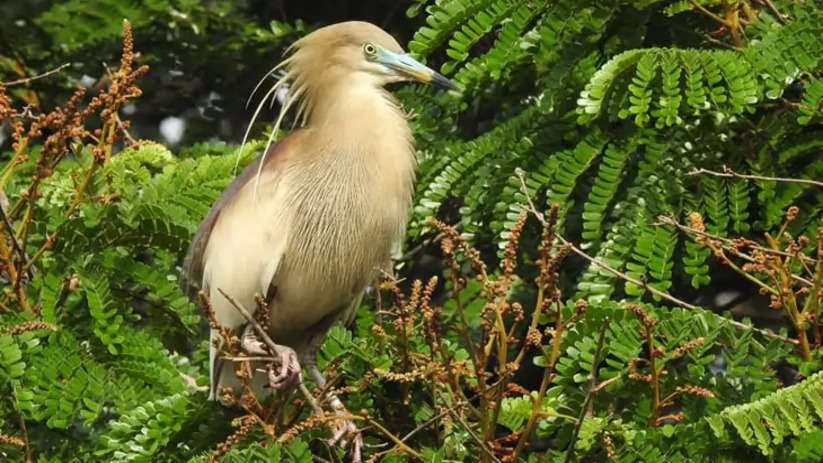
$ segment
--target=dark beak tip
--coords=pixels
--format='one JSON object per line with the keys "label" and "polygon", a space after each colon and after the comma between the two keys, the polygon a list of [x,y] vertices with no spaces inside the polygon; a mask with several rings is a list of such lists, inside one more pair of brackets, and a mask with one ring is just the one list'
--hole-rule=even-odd
{"label": "dark beak tip", "polygon": [[431,84],[435,85],[446,90],[455,91],[460,91],[460,87],[457,86],[453,81],[442,75],[438,73],[435,73],[432,79]]}

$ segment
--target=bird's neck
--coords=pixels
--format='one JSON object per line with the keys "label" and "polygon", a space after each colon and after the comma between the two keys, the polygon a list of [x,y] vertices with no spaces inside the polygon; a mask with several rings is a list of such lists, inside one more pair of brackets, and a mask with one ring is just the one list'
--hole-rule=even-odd
{"label": "bird's neck", "polygon": [[331,155],[330,162],[342,163],[344,169],[350,169],[350,173],[342,177],[348,179],[355,178],[358,172],[365,173],[376,197],[396,199],[400,217],[405,218],[413,187],[416,160],[411,131],[406,118],[393,96],[383,89],[374,87],[349,85],[328,93],[328,97],[315,101],[312,107],[308,127],[313,130],[318,146],[335,147],[335,150],[321,149],[316,152]]}
{"label": "bird's neck", "polygon": [[308,126],[317,128],[335,131],[340,138],[351,137],[360,141],[384,137],[380,134],[391,135],[397,141],[411,141],[411,133],[406,119],[397,102],[388,91],[365,82],[361,83],[349,81],[326,87],[315,94],[312,103]]}

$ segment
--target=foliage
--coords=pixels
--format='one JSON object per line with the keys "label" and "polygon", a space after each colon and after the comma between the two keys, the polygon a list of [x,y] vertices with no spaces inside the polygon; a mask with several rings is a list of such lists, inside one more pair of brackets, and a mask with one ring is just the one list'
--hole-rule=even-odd
{"label": "foliage", "polygon": [[[366,440],[366,461],[429,461],[820,461],[823,417],[819,311],[823,293],[823,157],[823,9],[818,1],[626,1],[414,0],[407,12],[423,21],[407,48],[453,78],[462,88],[460,95],[411,86],[395,91],[411,117],[420,159],[405,260],[397,266],[399,276],[374,287],[351,327],[332,327],[319,354],[320,365]],[[169,56],[182,56],[190,76],[231,61],[250,62],[311,29],[302,22],[258,24],[231,2],[105,0],[96,4],[67,0],[40,11],[23,32],[0,54],[0,74],[9,85],[0,84],[0,212],[0,393],[0,455],[12,461],[282,461],[342,460],[346,449],[327,443],[339,416],[315,413],[302,399],[242,395],[229,408],[206,400],[209,320],[178,289],[180,259],[209,206],[264,143],[185,142],[181,149],[134,137],[126,109],[154,96],[158,77],[145,63],[165,72]],[[781,313],[771,325],[712,309],[711,294],[727,284],[727,268],[739,279],[732,283],[754,299],[762,289]],[[124,29],[123,58],[88,89],[68,92],[92,62],[109,61]],[[43,78],[26,79],[66,60],[80,64]],[[250,89],[262,70],[245,82],[221,82]],[[135,54],[128,16],[144,54]],[[316,401],[331,401],[325,389],[313,388]]]}

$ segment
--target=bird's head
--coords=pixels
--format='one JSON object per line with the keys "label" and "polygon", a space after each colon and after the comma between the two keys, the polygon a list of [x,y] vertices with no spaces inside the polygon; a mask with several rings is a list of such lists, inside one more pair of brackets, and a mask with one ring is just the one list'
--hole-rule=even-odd
{"label": "bird's head", "polygon": [[346,82],[361,85],[369,85],[380,87],[390,83],[404,81],[415,81],[439,86],[446,89],[458,89],[451,81],[408,55],[393,37],[378,27],[368,22],[350,21],[323,27],[298,40],[293,46],[293,53],[287,65],[288,71],[294,75],[295,84],[304,83],[313,90],[317,90],[319,86],[331,86]]}
{"label": "bird's head", "polygon": [[[243,146],[248,138],[251,128],[267,101],[275,98],[279,90],[286,90],[279,115],[270,134],[269,145],[277,133],[285,115],[292,108],[296,108],[294,123],[304,125],[318,113],[326,115],[318,106],[327,110],[331,107],[345,108],[347,104],[337,104],[345,97],[351,97],[352,93],[346,90],[357,90],[354,94],[362,95],[362,90],[379,90],[389,83],[405,81],[416,81],[452,90],[459,89],[452,81],[416,60],[406,53],[393,37],[375,25],[366,22],[350,21],[331,25],[318,29],[296,41],[287,51],[288,56],[264,76],[252,92],[252,96],[268,77],[281,69],[281,77],[267,92],[258,105],[243,138]],[[386,92],[380,91],[379,96],[387,96]]]}

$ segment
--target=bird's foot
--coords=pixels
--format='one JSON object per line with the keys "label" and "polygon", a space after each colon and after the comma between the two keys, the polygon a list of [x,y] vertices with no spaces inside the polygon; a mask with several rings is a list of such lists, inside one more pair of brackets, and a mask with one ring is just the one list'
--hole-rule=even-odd
{"label": "bird's foot", "polygon": [[334,446],[339,442],[341,446],[345,448],[351,438],[351,459],[352,463],[362,463],[362,457],[363,438],[361,432],[351,420],[343,419],[335,425],[336,429],[329,441],[329,446]]}
{"label": "bird's foot", "polygon": [[247,324],[241,336],[241,348],[248,354],[261,356],[270,354],[266,344],[262,341],[260,339],[255,329],[251,324]]}
{"label": "bird's foot", "polygon": [[339,443],[343,448],[348,447],[348,443],[351,442],[351,447],[352,463],[362,463],[362,455],[363,439],[362,434],[353,421],[347,417],[351,415],[338,398],[334,394],[331,398],[331,405],[337,414],[342,418],[334,423],[333,428],[333,434],[329,441],[329,446],[334,446]]}
{"label": "bird's foot", "polygon": [[[253,326],[248,324],[241,335],[241,346],[245,353],[252,356],[274,356],[275,361],[270,364],[266,371],[268,378],[269,388],[285,390],[291,391],[302,382],[301,366],[296,353],[292,348],[282,345],[277,345],[269,346],[265,342],[261,341]],[[275,352],[271,352],[273,348]]]}
{"label": "bird's foot", "polygon": [[279,361],[279,365],[275,364],[270,365],[267,372],[268,376],[269,386],[274,389],[292,390],[302,383],[302,378],[301,367],[297,355],[294,350],[289,347],[281,345],[276,345],[277,349],[274,354]]}

